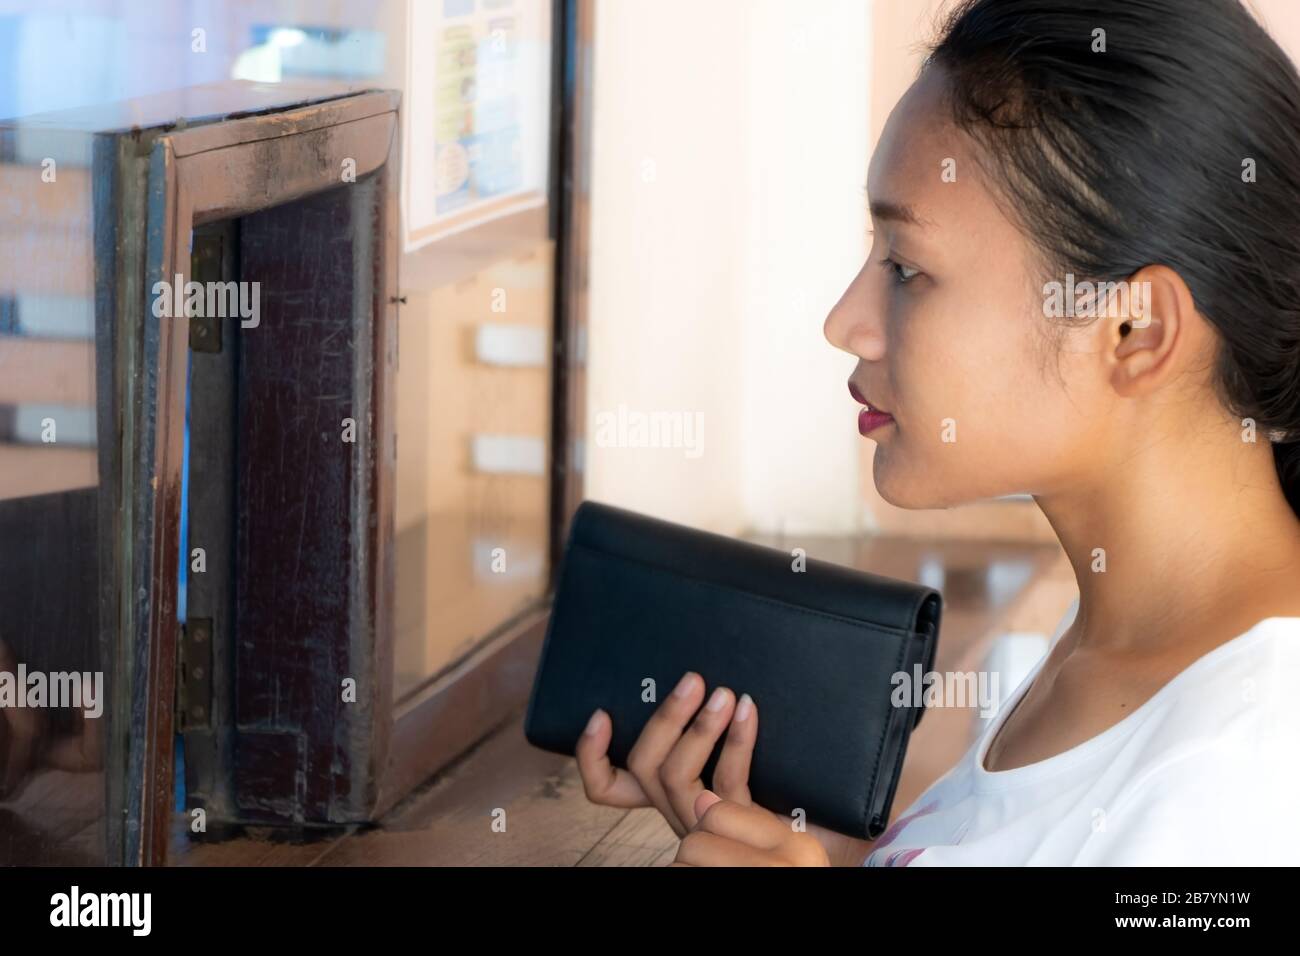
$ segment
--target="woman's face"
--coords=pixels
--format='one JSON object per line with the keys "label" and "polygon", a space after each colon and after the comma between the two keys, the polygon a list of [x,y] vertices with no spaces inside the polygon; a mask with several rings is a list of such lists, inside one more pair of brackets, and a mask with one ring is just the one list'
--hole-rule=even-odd
{"label": "woman's face", "polygon": [[1083,449],[1101,447],[1107,409],[1114,398],[1101,386],[1095,330],[1061,328],[1059,343],[1045,314],[1041,267],[1028,240],[1002,213],[976,165],[974,142],[949,123],[940,70],[930,69],[910,89],[890,116],[870,165],[868,188],[874,232],[870,258],[824,322],[829,342],[860,359],[849,382],[869,405],[891,414],[894,420],[868,432],[876,443],[874,482],[885,501],[907,508],[947,507],[969,500],[1023,492],[1042,494],[1077,476]]}

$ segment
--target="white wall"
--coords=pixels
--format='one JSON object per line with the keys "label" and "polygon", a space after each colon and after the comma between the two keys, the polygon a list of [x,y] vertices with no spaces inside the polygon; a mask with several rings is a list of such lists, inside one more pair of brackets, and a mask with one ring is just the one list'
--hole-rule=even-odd
{"label": "white wall", "polygon": [[[745,529],[838,532],[857,530],[860,507],[855,409],[845,385],[854,360],[833,350],[821,335],[822,320],[866,254],[864,182],[868,157],[869,4],[858,0],[712,0],[708,3],[600,1],[596,26],[586,489],[589,496],[732,534]],[[634,412],[682,412],[703,417],[702,454],[693,458],[682,448],[599,447],[598,416],[621,405]]]}

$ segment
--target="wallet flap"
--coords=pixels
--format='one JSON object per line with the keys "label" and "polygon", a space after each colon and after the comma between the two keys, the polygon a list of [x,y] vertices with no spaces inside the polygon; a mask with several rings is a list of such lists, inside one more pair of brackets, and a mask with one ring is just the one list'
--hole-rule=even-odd
{"label": "wallet flap", "polygon": [[[793,573],[791,555],[773,548],[685,526],[606,504],[584,501],[575,512],[569,541],[622,557],[677,570],[682,574],[860,620],[914,632],[923,604],[938,594],[930,588],[810,558],[805,559],[806,572]],[[806,584],[811,580],[816,582],[814,595]]]}

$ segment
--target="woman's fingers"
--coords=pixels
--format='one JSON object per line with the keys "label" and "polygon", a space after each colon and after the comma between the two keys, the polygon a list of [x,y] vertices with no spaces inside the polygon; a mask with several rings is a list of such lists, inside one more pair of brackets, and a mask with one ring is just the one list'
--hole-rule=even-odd
{"label": "woman's fingers", "polygon": [[752,803],[748,781],[757,729],[757,708],[746,694],[738,704],[729,688],[717,688],[704,704],[704,680],[693,672],[685,674],[673,692],[654,711],[628,756],[626,771],[614,767],[607,754],[613,730],[608,713],[597,710],[575,749],[587,798],[596,803],[621,807],[655,806],[680,837],[694,827],[698,819],[694,801],[705,790],[701,775],[720,738],[727,734],[711,783],[720,798],[744,805]]}
{"label": "woman's fingers", "polygon": [[688,829],[695,825],[696,817],[694,810],[695,799],[704,788],[701,778],[702,771],[718,741],[726,730],[734,710],[734,697],[730,689],[719,687],[711,694],[705,707],[697,713],[686,732],[679,735],[678,740],[662,764],[660,776],[668,798],[677,816]]}
{"label": "woman's fingers", "polygon": [[702,703],[705,689],[703,679],[695,672],[687,672],[667,699],[661,702],[649,719],[628,756],[628,767],[646,795],[680,837],[691,826],[678,815],[661,779],[661,768],[681,737],[684,730]]}
{"label": "woman's fingers", "polygon": [[745,842],[699,830],[693,830],[681,842],[675,862],[693,866],[736,867],[780,866],[784,862],[776,855]]}
{"label": "woman's fingers", "polygon": [[715,799],[707,793],[699,799],[701,814],[693,833],[709,833],[730,840],[737,841],[758,849],[771,850],[780,846],[792,833],[791,827],[770,811],[755,805],[743,805],[728,801]]}
{"label": "woman's fingers", "polygon": [[756,740],[758,723],[757,707],[747,693],[737,702],[720,758],[713,773],[712,788],[723,799],[747,805],[752,802],[748,784],[754,745]]}
{"label": "woman's fingers", "polygon": [[607,753],[612,734],[612,722],[604,710],[597,710],[577,743],[576,750],[577,762],[587,798],[594,803],[617,807],[632,808],[650,806],[651,802],[631,773],[614,767],[608,757]]}
{"label": "woman's fingers", "polygon": [[776,815],[756,805],[744,805],[720,799],[712,791],[704,791],[697,800],[698,823],[682,841],[677,857],[678,861],[700,866],[830,866],[830,856],[817,839],[805,833],[796,833]]}

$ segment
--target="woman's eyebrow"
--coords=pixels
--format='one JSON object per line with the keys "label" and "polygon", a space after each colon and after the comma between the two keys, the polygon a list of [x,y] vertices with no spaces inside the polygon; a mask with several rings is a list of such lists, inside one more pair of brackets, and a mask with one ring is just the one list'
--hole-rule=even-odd
{"label": "woman's eyebrow", "polygon": [[898,221],[922,227],[925,226],[909,205],[882,200],[874,200],[870,202],[870,214],[874,221]]}

